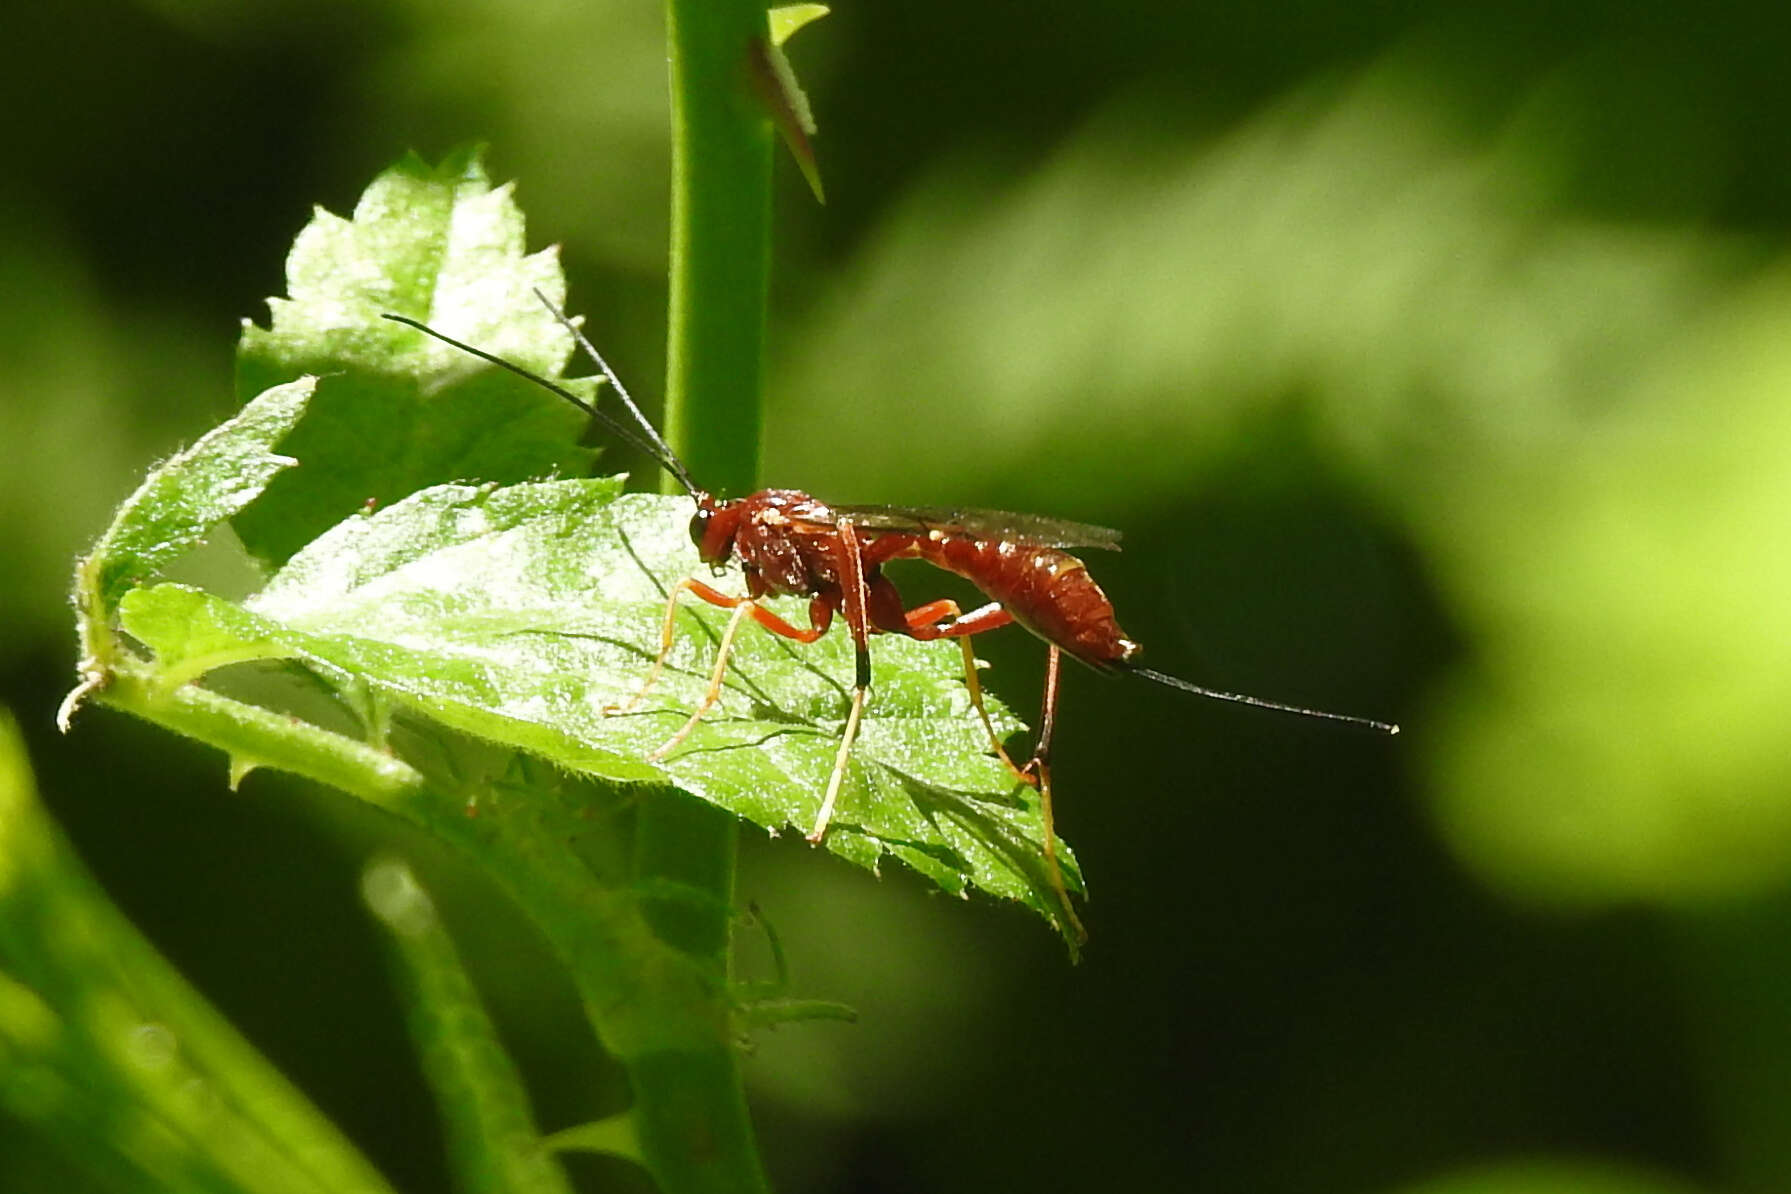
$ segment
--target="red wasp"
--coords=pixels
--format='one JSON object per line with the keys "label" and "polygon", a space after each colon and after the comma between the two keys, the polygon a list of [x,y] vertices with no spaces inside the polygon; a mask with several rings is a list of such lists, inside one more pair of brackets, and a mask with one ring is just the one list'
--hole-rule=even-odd
{"label": "red wasp", "polygon": [[[627,443],[653,458],[680,483],[697,505],[688,529],[700,559],[715,571],[737,559],[746,580],[746,596],[730,596],[691,576],[673,585],[666,604],[659,653],[641,689],[613,713],[633,708],[656,684],[673,646],[676,607],[683,592],[733,612],[721,638],[708,690],[684,726],[647,757],[661,759],[683,742],[719,698],[730,652],[742,622],[749,618],[773,634],[805,644],[817,641],[841,615],[854,639],[856,666],[849,713],[810,842],[822,841],[836,804],[872,681],[868,639],[886,632],[924,641],[953,637],[961,643],[968,694],[997,754],[1017,778],[1037,788],[1041,798],[1044,854],[1051,885],[1079,939],[1086,936],[1065,887],[1056,854],[1050,764],[1063,653],[1101,672],[1128,672],[1199,696],[1398,733],[1392,724],[1210,689],[1140,665],[1141,647],[1118,626],[1112,603],[1069,548],[1119,549],[1121,535],[1115,530],[1038,516],[986,510],[829,504],[798,490],[765,489],[741,498],[718,498],[699,487],[578,326],[542,295],[542,300],[596,363],[640,430],[616,420],[559,384],[404,316],[385,315],[529,380],[579,407]],[[1047,642],[1048,652],[1041,714],[1031,758],[1018,767],[1004,750],[984,706],[970,638],[1016,622]],[[895,559],[920,559],[967,579],[991,600],[968,613],[948,598],[908,608],[881,566]],[[772,595],[809,597],[809,627],[797,627],[759,602]]]}

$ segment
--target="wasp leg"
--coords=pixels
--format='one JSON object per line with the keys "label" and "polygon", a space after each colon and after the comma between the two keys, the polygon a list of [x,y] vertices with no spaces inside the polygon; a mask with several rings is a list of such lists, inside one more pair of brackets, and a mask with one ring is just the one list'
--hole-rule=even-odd
{"label": "wasp leg", "polygon": [[747,599],[730,597],[693,578],[686,577],[673,586],[668,596],[662,621],[661,648],[644,682],[634,695],[621,704],[604,706],[602,713],[607,716],[629,712],[641,703],[658,683],[673,646],[676,614],[680,594],[688,591],[710,604],[725,608],[733,608]]}
{"label": "wasp leg", "polygon": [[806,839],[812,844],[819,844],[824,838],[843,784],[851,751],[868,697],[872,678],[868,641],[870,631],[869,592],[862,544],[850,519],[841,517],[836,523],[838,534],[838,570],[843,613],[853,638],[855,653],[854,691],[846,724],[816,821]]}
{"label": "wasp leg", "polygon": [[862,714],[869,692],[868,686],[855,687],[847,721],[817,819],[806,839],[812,844],[819,844],[824,840],[843,782],[852,745],[856,737]]}
{"label": "wasp leg", "polygon": [[1087,941],[1087,932],[1076,913],[1065,884],[1056,851],[1056,841],[1050,779],[1050,762],[1057,704],[1061,656],[1061,650],[1053,643],[1049,649],[1038,735],[1031,758],[1023,770],[1033,776],[1040,794],[1044,853],[1050,883],[1063,908],[1078,943]]}
{"label": "wasp leg", "polygon": [[687,721],[671,738],[646,756],[648,761],[658,761],[683,742],[701,721],[704,715],[718,700],[725,674],[727,662],[740,624],[756,607],[749,601],[743,600],[735,607],[719,645],[716,662],[707,691]]}
{"label": "wasp leg", "polygon": [[[810,613],[812,625],[806,629],[797,627],[749,598],[727,596],[696,580],[687,580],[681,584],[709,603],[735,610],[721,639],[709,686],[703,698],[688,720],[673,736],[647,756],[648,761],[659,761],[682,743],[719,699],[728,662],[738,630],[743,620],[749,617],[766,630],[781,637],[811,644],[824,634],[831,622],[831,607],[820,601],[812,603]],[[647,687],[656,679],[660,669],[657,664]],[[672,625],[669,611],[666,623],[668,637]],[[669,644],[659,657],[662,665]]]}
{"label": "wasp leg", "polygon": [[988,736],[994,752],[1017,779],[1030,784],[1035,782],[1032,775],[1014,762],[1004,749],[985,707],[971,636],[1008,625],[1013,621],[1012,615],[997,603],[991,603],[966,614],[961,613],[955,601],[945,599],[920,606],[906,613],[910,636],[923,641],[944,637],[956,637],[962,647],[966,687],[972,704]]}

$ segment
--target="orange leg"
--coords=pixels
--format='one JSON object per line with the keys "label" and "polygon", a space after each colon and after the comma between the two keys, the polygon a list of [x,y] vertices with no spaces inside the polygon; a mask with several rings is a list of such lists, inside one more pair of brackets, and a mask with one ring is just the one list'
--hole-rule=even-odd
{"label": "orange leg", "polygon": [[957,636],[964,649],[967,690],[998,754],[1016,776],[1039,789],[1043,827],[1043,849],[1049,882],[1078,941],[1086,939],[1086,931],[1077,915],[1063,879],[1057,852],[1050,775],[1050,765],[1061,665],[1061,649],[1050,644],[1038,734],[1032,755],[1025,767],[1016,767],[997,739],[982,700],[970,635],[1011,624],[1013,616],[995,602],[966,614],[960,614],[955,603],[948,600],[925,604],[907,613],[911,634],[919,640]]}
{"label": "orange leg", "polygon": [[819,599],[811,605],[811,627],[799,628],[749,598],[729,596],[694,578],[685,578],[672,588],[663,622],[661,650],[642,688],[625,705],[606,707],[605,714],[625,712],[643,700],[659,679],[673,644],[677,601],[680,594],[688,590],[709,604],[735,610],[722,637],[708,690],[689,720],[666,742],[646,757],[656,762],[674,749],[692,732],[704,715],[719,699],[727,664],[740,623],[748,616],[769,632],[800,642],[812,643],[823,635],[831,622],[832,608]]}
{"label": "orange leg", "polygon": [[994,752],[1016,778],[1028,783],[1036,782],[1031,774],[1014,763],[1003,747],[985,707],[971,636],[1010,624],[1013,616],[998,604],[991,603],[966,614],[961,614],[956,601],[945,599],[922,605],[906,613],[910,636],[923,641],[944,637],[957,637],[962,647],[966,686],[973,706],[988,735]]}
{"label": "orange leg", "polygon": [[629,712],[643,701],[658,682],[674,642],[675,618],[680,595],[688,590],[712,604],[731,608],[737,601],[692,578],[684,578],[673,586],[668,596],[662,621],[661,648],[642,686],[626,701],[618,705],[606,705],[602,711],[606,716]]}
{"label": "orange leg", "polygon": [[1049,879],[1078,941],[1087,940],[1087,931],[1077,916],[1065,884],[1056,852],[1056,841],[1050,779],[1050,760],[1055,724],[1061,656],[1060,648],[1053,643],[1049,648],[1039,731],[1032,756],[1024,770],[1033,776],[1039,791],[1043,824],[1044,855]]}
{"label": "orange leg", "polygon": [[840,517],[835,524],[838,535],[838,575],[842,598],[842,610],[855,643],[855,676],[852,702],[835,761],[816,821],[806,839],[817,845],[823,840],[836,805],[871,684],[871,675],[868,642],[870,623],[868,610],[869,596],[862,544],[850,519]]}

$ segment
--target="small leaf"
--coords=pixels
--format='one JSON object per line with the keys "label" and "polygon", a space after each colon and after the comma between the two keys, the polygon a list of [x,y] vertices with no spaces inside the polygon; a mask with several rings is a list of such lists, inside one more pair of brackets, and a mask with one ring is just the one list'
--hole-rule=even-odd
{"label": "small leaf", "polygon": [[772,38],[753,40],[749,57],[750,77],[762,103],[789,149],[818,203],[825,204],[825,196],[811,140],[817,129],[806,95],[801,88],[776,36],[774,21]]}
{"label": "small leaf", "polygon": [[468,149],[432,168],[411,156],[372,182],[347,221],[320,209],[298,237],[287,264],[289,298],[271,300],[271,327],[245,326],[239,347],[238,390],[250,393],[274,379],[309,371],[323,376],[309,416],[281,447],[308,466],[283,478],[234,524],[251,553],[276,566],[336,522],[369,502],[386,505],[426,486],[461,480],[508,482],[557,473],[587,473],[591,454],[575,445],[582,415],[523,382],[379,316],[389,311],[416,318],[556,378],[572,353],[571,339],[533,292],[562,303],[565,284],[553,250],[525,255],[524,220],[507,187],[491,187],[476,151]]}
{"label": "small leaf", "polygon": [[768,16],[771,39],[774,46],[781,48],[793,34],[810,23],[829,14],[831,10],[827,5],[811,3],[799,3],[774,7],[769,10]]}
{"label": "small leaf", "polygon": [[155,469],[121,506],[85,563],[99,610],[111,610],[130,585],[150,577],[199,542],[211,529],[252,502],[276,475],[297,462],[270,449],[297,424],[316,388],[316,378],[307,377],[268,389],[249,402],[240,413]]}
{"label": "small leaf", "polygon": [[[121,622],[138,641],[155,644],[162,664],[155,675],[160,688],[171,689],[199,678],[208,672],[228,664],[277,658],[291,653],[280,641],[278,628],[234,605],[183,585],[168,584],[131,590],[120,603]],[[207,598],[201,602],[168,602],[150,594],[164,594],[183,591]]]}
{"label": "small leaf", "polygon": [[110,627],[113,611],[130,586],[147,579],[201,541],[211,529],[252,502],[276,474],[297,462],[269,450],[297,423],[315,389],[316,379],[308,377],[270,388],[245,405],[242,411],[154,470],[117,511],[112,522],[90,552],[77,564],[74,597],[82,656],[78,666],[80,681],[62,700],[56,722],[66,732],[75,711],[88,694],[106,685],[118,653]]}
{"label": "small leaf", "polygon": [[837,1001],[783,997],[768,997],[743,1003],[740,1008],[739,1017],[744,1027],[751,1029],[774,1027],[783,1024],[824,1020],[856,1023],[859,1015],[854,1007]]}
{"label": "small leaf", "polygon": [[[645,757],[683,724],[705,688],[726,613],[701,604],[680,611],[677,641],[659,688],[637,711],[605,715],[637,691],[656,652],[666,592],[695,567],[687,499],[619,493],[619,479],[542,482],[506,487],[442,486],[342,524],[303,551],[243,608],[181,586],[163,585],[131,594],[122,611],[126,630],[156,651],[159,668],[179,677],[234,650],[300,657],[469,734],[535,753],[564,767],[607,779],[667,782],[776,832],[811,827],[833,765],[854,672],[849,636],[838,632],[804,647],[748,629],[737,642],[722,703],[669,758],[652,764]],[[955,894],[972,887],[1032,904],[1065,928],[1043,871],[1038,800],[995,759],[969,702],[957,646],[884,635],[873,642],[874,688],[826,846],[869,869],[891,854]],[[1020,727],[1010,713],[992,701],[991,714],[1005,733]],[[806,616],[803,602],[770,603],[800,625]],[[738,574],[715,583],[742,588]]]}
{"label": "small leaf", "polygon": [[628,1112],[598,1121],[575,1125],[555,1133],[545,1139],[545,1146],[557,1152],[585,1152],[639,1161],[644,1159],[634,1116]]}

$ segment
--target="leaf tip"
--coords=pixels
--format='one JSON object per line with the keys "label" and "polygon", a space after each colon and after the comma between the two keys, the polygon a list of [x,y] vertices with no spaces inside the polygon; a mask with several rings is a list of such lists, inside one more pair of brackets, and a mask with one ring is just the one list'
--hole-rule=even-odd
{"label": "leaf tip", "polygon": [[815,3],[797,3],[772,7],[767,13],[770,32],[773,44],[780,47],[796,32],[810,23],[830,14],[831,10],[827,5]]}
{"label": "leaf tip", "polygon": [[750,72],[755,91],[790,151],[817,201],[824,204],[825,198],[811,139],[818,130],[805,94],[796,80],[794,72],[775,39],[755,37],[752,41],[749,58]]}
{"label": "leaf tip", "polygon": [[234,793],[239,792],[241,784],[250,773],[264,766],[264,762],[260,759],[238,754],[230,754],[229,759],[227,787]]}
{"label": "leaf tip", "polygon": [[636,1127],[635,1117],[631,1114],[622,1114],[604,1120],[578,1125],[550,1134],[542,1139],[542,1144],[552,1152],[583,1152],[612,1156],[643,1162],[644,1156]]}

